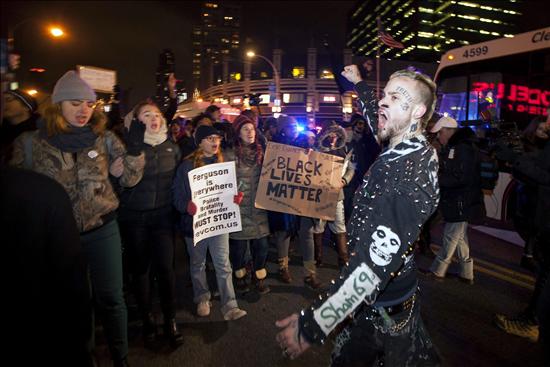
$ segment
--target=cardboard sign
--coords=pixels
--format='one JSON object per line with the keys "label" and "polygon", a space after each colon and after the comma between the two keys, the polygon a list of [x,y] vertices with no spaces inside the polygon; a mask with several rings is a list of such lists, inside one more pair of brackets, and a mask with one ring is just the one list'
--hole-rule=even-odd
{"label": "cardboard sign", "polygon": [[189,181],[192,194],[192,201],[197,205],[197,211],[193,218],[193,240],[194,246],[203,239],[226,233],[242,231],[239,206],[233,202],[234,197],[237,193],[235,161],[221,163],[212,164],[194,169],[188,173]]}
{"label": "cardboard sign", "polygon": [[308,154],[304,148],[269,142],[267,147],[255,201],[255,207],[269,210],[328,220],[334,220],[338,195],[340,189],[344,158],[313,151]]}

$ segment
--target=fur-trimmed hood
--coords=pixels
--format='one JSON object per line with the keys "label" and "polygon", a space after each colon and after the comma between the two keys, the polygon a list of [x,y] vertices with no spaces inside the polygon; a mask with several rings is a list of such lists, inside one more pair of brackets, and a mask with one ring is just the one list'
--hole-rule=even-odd
{"label": "fur-trimmed hood", "polygon": [[[319,136],[317,142],[317,146],[320,152],[328,152],[332,150],[338,150],[346,147],[346,133],[345,129],[340,126],[336,125],[332,125],[323,130]],[[330,144],[328,137],[331,133],[335,133],[337,136],[337,140],[335,146],[331,149]]]}

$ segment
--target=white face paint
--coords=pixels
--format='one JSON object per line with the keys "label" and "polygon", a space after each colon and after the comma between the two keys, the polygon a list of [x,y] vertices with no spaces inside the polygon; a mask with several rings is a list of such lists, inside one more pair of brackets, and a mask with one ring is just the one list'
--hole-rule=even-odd
{"label": "white face paint", "polygon": [[401,244],[399,237],[388,227],[381,225],[379,225],[373,233],[371,237],[373,241],[370,246],[369,252],[372,262],[379,266],[387,266],[391,262],[393,254],[396,254]]}

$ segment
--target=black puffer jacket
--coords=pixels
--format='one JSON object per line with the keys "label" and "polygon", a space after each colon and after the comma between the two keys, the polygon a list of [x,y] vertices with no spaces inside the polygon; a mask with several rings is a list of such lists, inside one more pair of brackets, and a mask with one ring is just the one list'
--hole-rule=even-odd
{"label": "black puffer jacket", "polygon": [[518,172],[532,181],[537,186],[537,206],[534,208],[535,212],[534,224],[537,230],[550,232],[550,141],[548,141],[541,152],[534,157],[530,155],[523,155],[516,159],[513,166],[514,172]]}
{"label": "black puffer jacket", "polygon": [[440,209],[446,222],[460,222],[481,223],[485,216],[485,210],[483,194],[481,187],[480,156],[476,143],[475,133],[469,128],[461,128],[451,137],[448,143],[442,150],[439,157],[439,182],[441,193]]}
{"label": "black puffer jacket", "polygon": [[167,140],[156,146],[145,144],[145,166],[142,180],[135,186],[131,188],[123,190],[120,196],[120,215],[123,216],[125,210],[130,210],[139,211],[157,209],[163,208],[172,205],[172,198],[171,189],[176,169],[180,159],[180,153],[178,145],[167,139]]}

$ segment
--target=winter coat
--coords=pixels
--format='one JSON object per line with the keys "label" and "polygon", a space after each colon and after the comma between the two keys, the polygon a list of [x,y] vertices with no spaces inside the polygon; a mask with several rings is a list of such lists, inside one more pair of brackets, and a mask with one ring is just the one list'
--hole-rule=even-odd
{"label": "winter coat", "polygon": [[262,165],[257,163],[252,165],[248,164],[243,160],[239,160],[236,156],[234,150],[227,150],[225,153],[228,161],[235,161],[238,191],[243,192],[243,199],[240,205],[241,220],[242,226],[242,231],[230,233],[230,239],[239,240],[245,240],[258,239],[270,235],[267,211],[255,207],[255,199],[262,167]]}
{"label": "winter coat", "polygon": [[475,136],[471,128],[462,128],[457,130],[449,140],[448,144],[442,148],[440,155],[440,162],[439,181],[441,192],[440,208],[446,222],[458,222],[481,223],[485,217],[485,210],[483,193],[481,187],[480,155],[475,143]]}
{"label": "winter coat", "polygon": [[[176,172],[172,187],[172,192],[173,204],[177,211],[181,213],[180,228],[184,236],[193,238],[193,217],[187,213],[188,202],[192,200],[192,194],[188,177],[188,173],[195,168],[194,165],[193,159],[184,159],[177,169]],[[202,159],[205,165],[217,163],[217,156]]]}
{"label": "winter coat", "polygon": [[131,188],[122,190],[120,197],[121,202],[120,207],[122,216],[125,209],[139,211],[158,209],[165,207],[170,207],[172,203],[171,189],[175,172],[180,159],[179,146],[168,139],[155,147],[145,143],[145,165],[142,179],[138,184]]}
{"label": "winter coat", "polygon": [[[317,150],[320,152],[344,158],[342,175],[341,177],[344,182],[344,186],[348,186],[354,177],[356,164],[352,160],[353,152],[347,150],[346,143],[346,131],[341,127],[337,125],[333,125],[323,130],[317,140]],[[328,135],[335,132],[337,140],[333,148],[331,146]],[[344,200],[344,192],[342,187],[339,191],[338,200]]]}
{"label": "winter coat", "polygon": [[[80,232],[85,232],[100,227],[115,217],[113,212],[118,208],[119,202],[109,179],[109,168],[112,162],[119,157],[123,157],[124,171],[119,180],[120,185],[124,187],[131,187],[136,185],[142,178],[145,161],[144,154],[137,156],[126,155],[125,147],[115,134],[108,130],[98,136],[93,146],[74,153],[64,152],[50,144],[39,136],[39,131],[28,132],[21,135],[14,141],[13,157],[10,164],[17,167],[31,169],[54,179],[62,185],[68,193],[72,203],[74,215]],[[27,157],[27,153],[31,153],[31,157]]]}
{"label": "winter coat", "polygon": [[517,158],[514,162],[513,167],[514,171],[519,173],[528,178],[537,185],[537,205],[535,209],[535,227],[540,231],[550,231],[550,140],[545,145],[543,150],[535,157],[531,155],[524,155]]}

